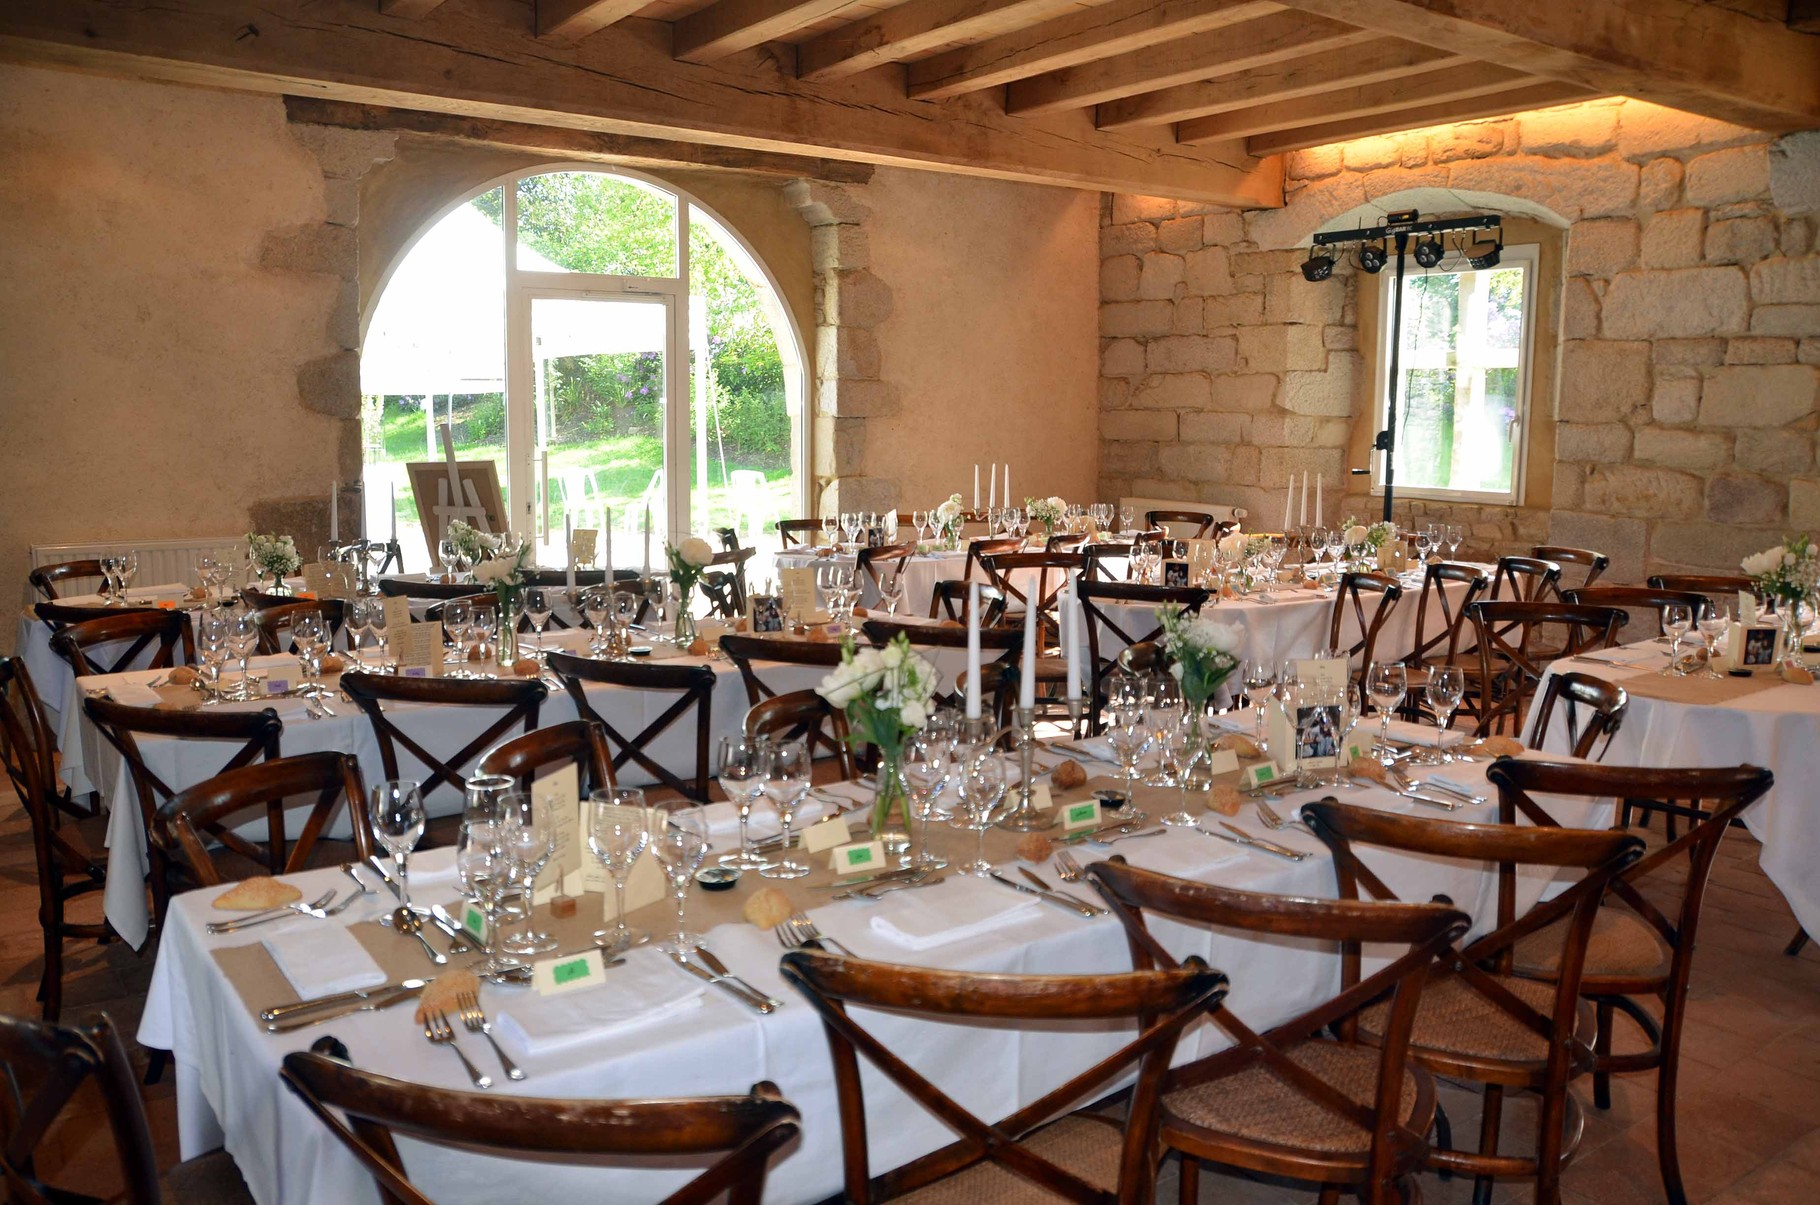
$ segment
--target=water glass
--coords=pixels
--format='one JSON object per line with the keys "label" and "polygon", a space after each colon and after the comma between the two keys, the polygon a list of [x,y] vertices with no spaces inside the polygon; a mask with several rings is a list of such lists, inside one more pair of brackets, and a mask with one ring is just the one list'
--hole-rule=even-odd
{"label": "water glass", "polygon": [[720,864],[743,870],[760,870],[768,864],[765,859],[752,850],[748,830],[750,811],[762,788],[765,776],[765,755],[763,742],[744,740],[736,736],[727,736],[720,739],[718,754],[718,780],[727,798],[735,804],[739,815],[739,850],[719,857]]}
{"label": "water glass", "polygon": [[585,590],[581,595],[581,607],[583,615],[590,627],[592,633],[588,647],[589,653],[597,656],[602,652],[605,644],[605,628],[612,614],[612,596],[604,586]]}
{"label": "water glass", "polygon": [[523,611],[533,630],[536,648],[533,655],[541,661],[543,657],[542,635],[551,615],[551,603],[545,590],[541,588],[529,588],[524,591],[523,600]]}
{"label": "water glass", "polygon": [[931,853],[928,843],[928,827],[938,798],[947,784],[952,767],[949,748],[941,741],[920,735],[908,741],[903,751],[900,776],[910,802],[912,814],[918,822],[918,853],[904,858],[903,866],[923,870],[941,869],[947,865],[946,859]]}
{"label": "water glass", "polygon": [[464,821],[459,832],[455,860],[460,892],[477,905],[487,918],[488,940],[485,944],[487,957],[481,972],[488,974],[498,974],[517,969],[521,964],[502,955],[502,945],[497,936],[506,894],[512,885],[512,871],[501,825],[484,821]]}
{"label": "water glass", "polygon": [[393,856],[397,869],[401,903],[409,908],[408,857],[423,835],[426,819],[419,782],[409,780],[388,780],[372,787],[369,805],[369,819],[375,836]]}
{"label": "water glass", "polygon": [[1728,608],[1724,605],[1709,604],[1696,623],[1706,649],[1706,676],[1712,678],[1723,678],[1714,665],[1721,644],[1728,632],[1731,620]]}
{"label": "water glass", "polygon": [[453,643],[453,656],[445,654],[445,662],[466,663],[468,650],[467,639],[473,619],[472,603],[465,599],[453,599],[445,603],[442,613],[442,622]]}
{"label": "water glass", "polygon": [[242,700],[251,698],[248,674],[250,659],[258,647],[260,631],[252,611],[237,606],[228,612],[226,623],[226,636],[228,648],[239,664],[241,681],[235,696]]}
{"label": "water glass", "polygon": [[1443,764],[1454,759],[1441,748],[1443,736],[1450,728],[1453,715],[1462,702],[1465,682],[1462,668],[1454,665],[1432,667],[1426,689],[1427,702],[1435,712],[1438,730],[1435,754],[1433,760],[1423,759],[1422,764]]}
{"label": "water glass", "polygon": [[588,845],[615,885],[616,922],[613,928],[596,931],[593,936],[596,945],[613,952],[623,950],[644,939],[645,935],[630,929],[625,922],[625,885],[634,865],[650,845],[652,818],[646,807],[643,792],[637,789],[613,788],[592,791],[589,802]]}
{"label": "water glass", "polygon": [[981,877],[989,876],[994,867],[984,856],[984,833],[1001,819],[1009,811],[1006,769],[995,750],[988,746],[969,755],[960,772],[958,817],[964,827],[976,833],[976,857],[959,868],[962,872]]}
{"label": "water glass", "polygon": [[1389,724],[1393,714],[1406,697],[1408,685],[1407,668],[1400,663],[1390,662],[1375,662],[1368,668],[1366,680],[1367,696],[1380,715],[1380,733],[1377,747],[1374,751],[1379,757],[1388,761],[1396,752],[1390,745]]}
{"label": "water glass", "polygon": [[523,923],[520,929],[501,943],[509,951],[519,954],[539,954],[554,950],[558,944],[552,934],[536,929],[535,902],[536,880],[553,855],[556,832],[554,818],[546,804],[535,802],[530,792],[512,791],[500,801],[502,842],[515,880],[521,888],[523,904]]}
{"label": "water glass", "polygon": [[788,856],[796,810],[811,786],[811,762],[808,747],[799,741],[767,746],[764,762],[765,768],[761,792],[777,812],[782,828],[782,841],[779,861],[758,870],[762,878],[792,879],[806,876],[811,870],[806,864],[792,860]]}
{"label": "water glass", "polygon": [[688,930],[686,924],[686,902],[688,890],[708,848],[706,821],[699,808],[684,805],[680,810],[652,815],[651,849],[668,880],[676,902],[677,928],[670,941],[659,947],[665,952],[687,956],[701,943],[701,936]]}
{"label": "water glass", "polygon": [[327,693],[317,681],[321,668],[321,659],[328,646],[330,638],[327,626],[319,612],[310,610],[298,614],[291,623],[290,634],[293,649],[299,660],[303,681],[298,693],[319,696]]}
{"label": "water glass", "polygon": [[1188,791],[1195,786],[1195,767],[1204,761],[1210,751],[1201,729],[1201,716],[1191,710],[1185,710],[1174,724],[1158,734],[1158,745],[1164,770],[1181,791],[1181,805],[1178,811],[1164,816],[1160,822],[1169,827],[1195,827],[1199,817],[1188,810]]}
{"label": "water glass", "polygon": [[1662,607],[1662,627],[1670,639],[1670,657],[1668,665],[1658,672],[1663,676],[1680,676],[1687,671],[1680,665],[1680,653],[1682,641],[1693,625],[1693,615],[1689,607],[1683,604],[1668,604]]}

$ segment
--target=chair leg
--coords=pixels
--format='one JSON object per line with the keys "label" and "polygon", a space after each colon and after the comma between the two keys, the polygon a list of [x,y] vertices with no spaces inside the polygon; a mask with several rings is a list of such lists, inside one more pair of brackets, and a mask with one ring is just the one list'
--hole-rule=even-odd
{"label": "chair leg", "polygon": [[1657,1136],[1658,1158],[1666,1198],[1670,1205],[1686,1205],[1687,1199],[1678,1162],[1676,1111],[1678,1084],[1680,1031],[1683,1023],[1685,995],[1666,999],[1661,1030],[1659,1035],[1660,1061],[1657,1086]]}
{"label": "chair leg", "polygon": [[1318,1205],[1338,1205],[1340,1198],[1340,1188],[1336,1185],[1328,1184],[1321,1187],[1318,1198]]}
{"label": "chair leg", "polygon": [[[1450,1121],[1443,1106],[1437,1102],[1434,1118],[1435,1146],[1444,1149],[1452,1149],[1454,1145]],[[1450,1168],[1438,1167],[1436,1171],[1438,1177],[1443,1183],[1451,1180],[1453,1174]]]}
{"label": "chair leg", "polygon": [[170,1052],[153,1048],[149,1053],[147,1068],[143,1083],[148,1086],[157,1084],[161,1081],[164,1071],[171,1064],[172,1056]]}
{"label": "chair leg", "polygon": [[[1479,1150],[1483,1155],[1495,1155],[1498,1149],[1503,1098],[1502,1086],[1488,1084],[1484,1093],[1483,1109]],[[1495,1181],[1491,1176],[1481,1175],[1475,1178],[1473,1205],[1489,1205]]]}
{"label": "chair leg", "polygon": [[63,941],[55,923],[45,926],[44,968],[37,997],[41,1002],[41,1017],[45,1022],[54,1023],[60,1021],[63,968]]}
{"label": "chair leg", "polygon": [[1179,1159],[1178,1198],[1180,1205],[1197,1205],[1199,1194],[1199,1177],[1200,1163],[1198,1158],[1182,1152]]}
{"label": "chair leg", "polygon": [[1785,956],[1796,957],[1809,942],[1809,936],[1804,928],[1798,928],[1796,933],[1784,950]]}
{"label": "chair leg", "polygon": [[[1609,1001],[1601,999],[1596,1002],[1597,1033],[1595,1039],[1595,1056],[1599,1063],[1607,1061],[1612,1052],[1614,1009]],[[1593,1075],[1593,1095],[1595,1107],[1607,1111],[1611,1106],[1611,1076],[1609,1072],[1595,1068]]]}

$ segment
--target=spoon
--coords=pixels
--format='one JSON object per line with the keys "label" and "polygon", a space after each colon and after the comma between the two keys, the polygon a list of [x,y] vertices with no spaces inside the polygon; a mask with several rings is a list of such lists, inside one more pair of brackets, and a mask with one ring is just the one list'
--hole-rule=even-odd
{"label": "spoon", "polygon": [[401,906],[392,913],[393,926],[397,931],[410,934],[415,937],[433,963],[439,966],[447,964],[447,956],[439,952],[422,936],[421,929],[422,923],[420,918],[407,907]]}

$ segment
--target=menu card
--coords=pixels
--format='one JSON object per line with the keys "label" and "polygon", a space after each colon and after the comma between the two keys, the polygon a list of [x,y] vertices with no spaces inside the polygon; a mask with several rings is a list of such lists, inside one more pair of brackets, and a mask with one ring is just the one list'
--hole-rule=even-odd
{"label": "menu card", "polygon": [[413,623],[408,598],[401,596],[388,596],[382,599],[382,607],[389,639],[394,639]]}
{"label": "menu card", "polygon": [[314,562],[304,566],[305,589],[322,599],[350,600],[354,598],[354,578],[352,566],[337,562]]}
{"label": "menu card", "polygon": [[816,610],[816,575],[813,567],[780,567],[778,571],[780,580],[780,593],[786,612],[799,619],[807,617]]}
{"label": "menu card", "polygon": [[[538,889],[536,902],[541,903],[558,893],[575,894],[580,890],[584,860],[580,834],[579,769],[572,761],[535,779],[531,792],[536,809],[551,820],[554,830],[553,849],[548,865],[553,872]],[[574,890],[570,890],[570,879],[574,879]]]}
{"label": "menu card", "polygon": [[595,561],[599,529],[577,528],[572,531],[569,543],[569,554],[573,565],[591,564]]}
{"label": "menu card", "polygon": [[[407,623],[402,629],[393,630],[388,621],[388,639],[403,672],[415,669],[434,675],[440,675],[444,654],[441,622]],[[420,673],[411,676],[425,676]]]}

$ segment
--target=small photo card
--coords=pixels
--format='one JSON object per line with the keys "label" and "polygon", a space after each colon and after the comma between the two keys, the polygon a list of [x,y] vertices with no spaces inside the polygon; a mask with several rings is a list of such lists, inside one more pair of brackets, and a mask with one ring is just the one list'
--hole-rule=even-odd
{"label": "small photo card", "polygon": [[1062,813],[1064,831],[1069,832],[1100,827],[1101,821],[1100,803],[1098,799],[1089,799],[1084,801],[1067,805]]}
{"label": "small photo card", "polygon": [[1166,587],[1188,587],[1191,583],[1191,566],[1187,560],[1166,560],[1161,566],[1161,584]]}
{"label": "small photo card", "polygon": [[1728,659],[1733,666],[1747,670],[1770,669],[1779,663],[1781,652],[1781,632],[1779,627],[1772,624],[1756,623],[1752,624],[1734,623],[1731,627],[1727,651]]}
{"label": "small photo card", "polygon": [[782,597],[777,595],[754,595],[751,600],[751,631],[755,634],[780,633],[784,632],[783,603]]}
{"label": "small photo card", "polygon": [[886,867],[886,860],[882,840],[874,840],[837,846],[831,853],[830,869],[839,876],[875,872]]}
{"label": "small photo card", "polygon": [[572,531],[569,543],[569,552],[572,563],[576,565],[590,565],[595,561],[599,533],[598,529],[578,528]]}
{"label": "small photo card", "polygon": [[1295,758],[1298,765],[1313,768],[1333,768],[1339,764],[1343,731],[1342,705],[1337,703],[1301,706],[1297,708],[1295,727]]}

